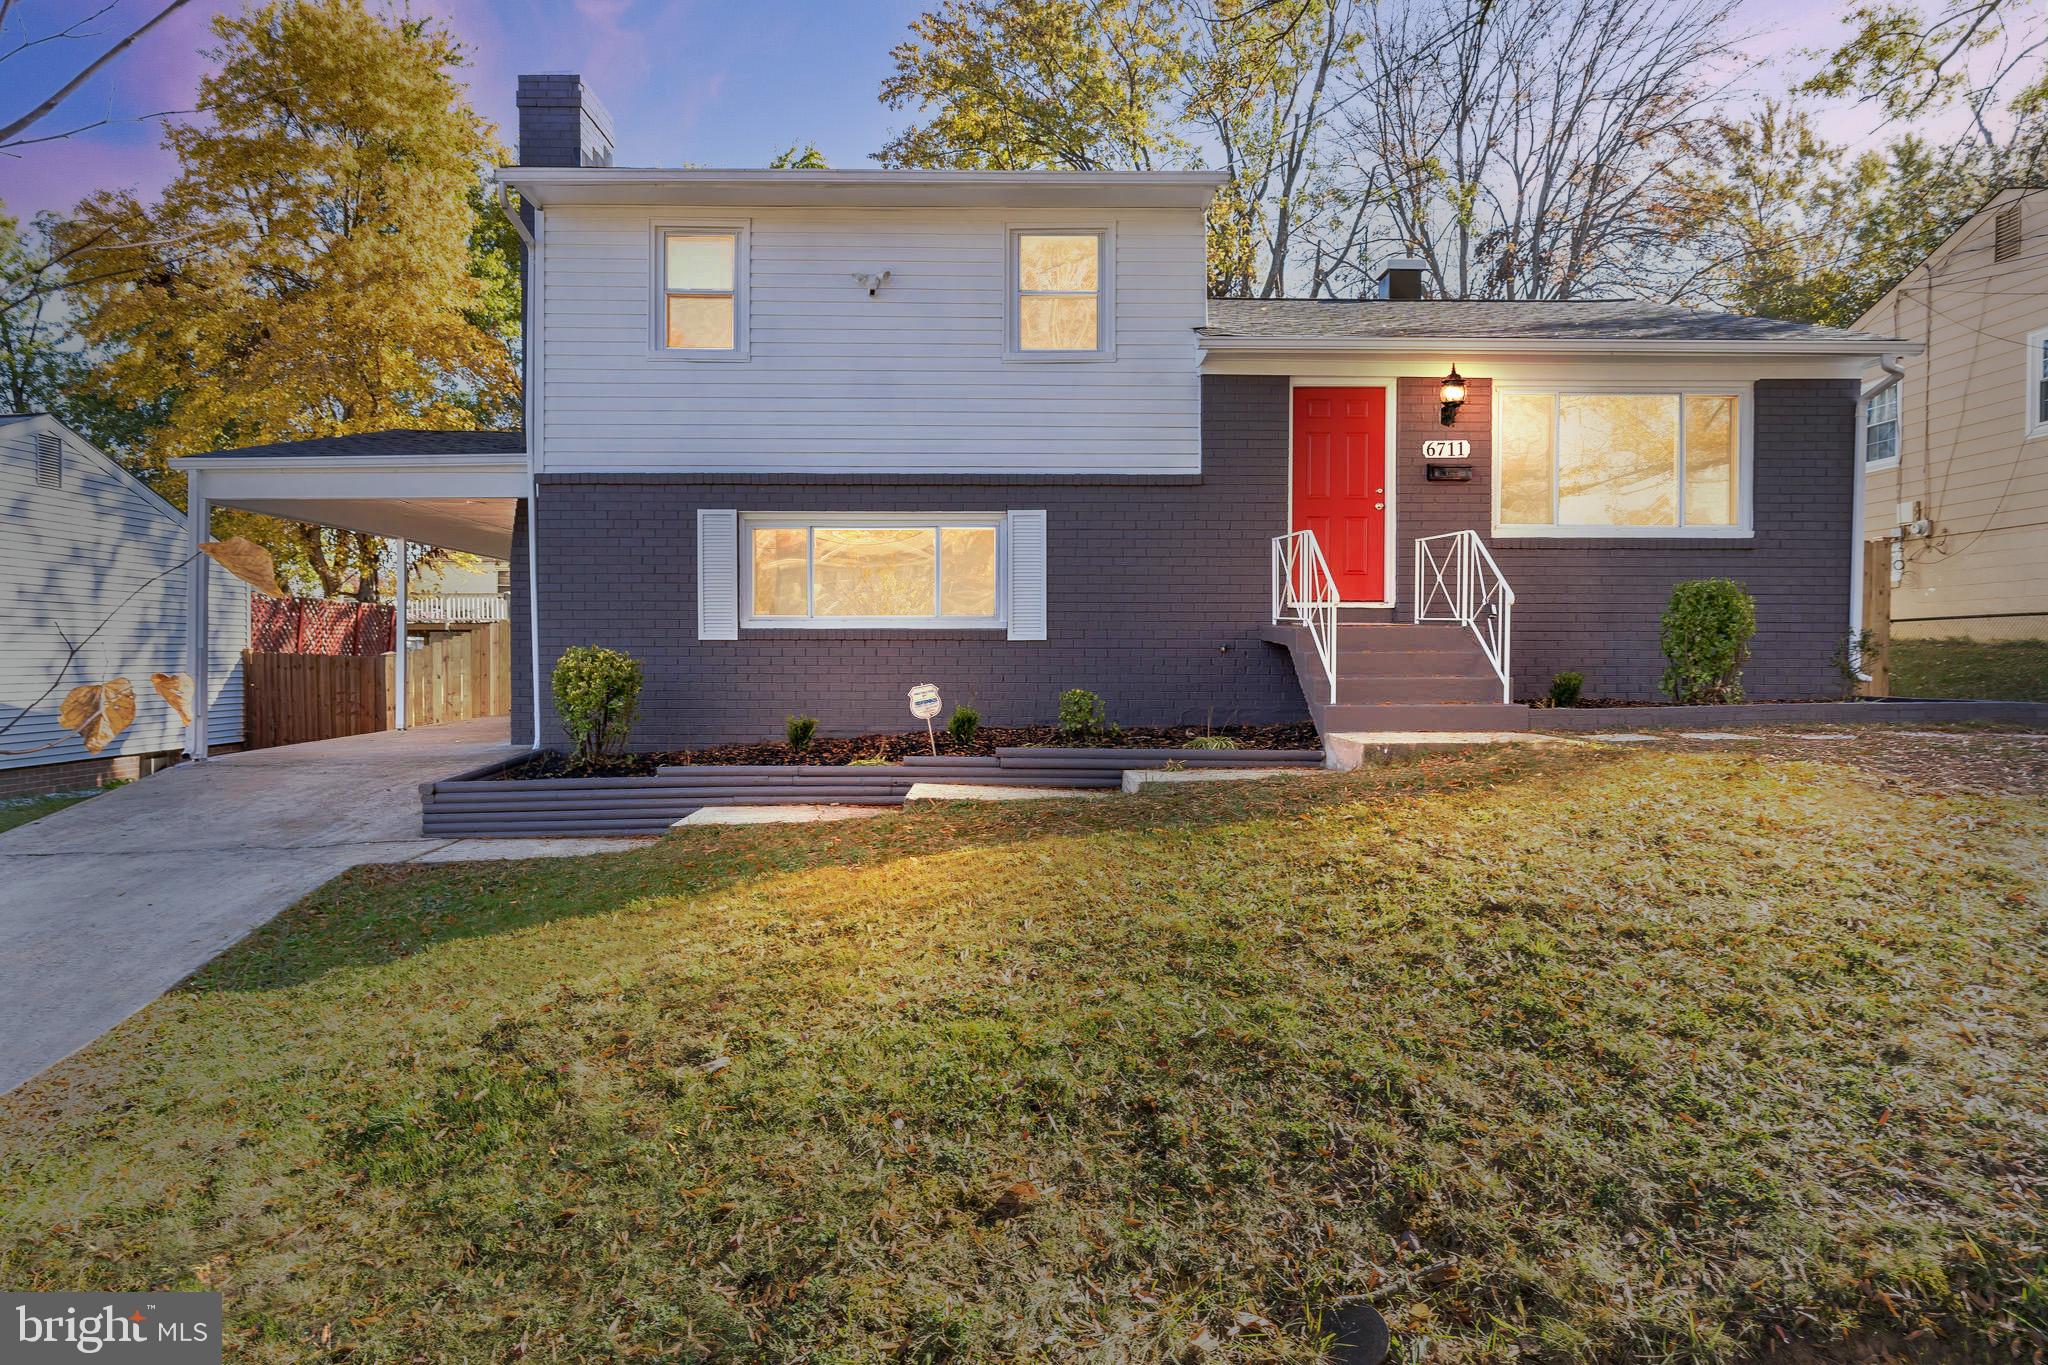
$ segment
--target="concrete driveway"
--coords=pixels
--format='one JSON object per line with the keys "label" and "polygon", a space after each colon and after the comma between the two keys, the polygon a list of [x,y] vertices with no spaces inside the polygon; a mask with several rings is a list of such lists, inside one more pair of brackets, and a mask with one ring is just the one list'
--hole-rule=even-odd
{"label": "concrete driveway", "polygon": [[476,841],[421,838],[417,785],[507,753],[507,721],[491,719],[254,751],[176,767],[0,835],[0,1094],[14,1088],[115,1026],[252,930],[333,876],[357,864],[591,852],[626,847],[629,840]]}

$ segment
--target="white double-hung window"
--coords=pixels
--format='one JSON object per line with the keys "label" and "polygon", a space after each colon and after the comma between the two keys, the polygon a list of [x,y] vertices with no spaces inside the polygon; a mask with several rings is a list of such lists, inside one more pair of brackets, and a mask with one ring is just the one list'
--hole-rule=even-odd
{"label": "white double-hung window", "polygon": [[1006,623],[1006,516],[993,514],[795,516],[748,514],[742,517],[742,612],[745,624],[754,628],[797,627],[1000,628]]}
{"label": "white double-hung window", "polygon": [[734,358],[746,351],[745,281],[746,243],[744,230],[736,227],[667,227],[656,230],[657,307],[654,330],[657,349],[679,355],[706,358]]}
{"label": "white double-hung window", "polygon": [[1869,467],[1890,467],[1899,461],[1900,383],[1894,382],[1865,402],[1865,460]]}
{"label": "white double-hung window", "polygon": [[1015,229],[1010,234],[1009,264],[1011,295],[1006,352],[1015,359],[1101,359],[1113,350],[1113,308],[1111,303],[1109,233],[1097,230]]}
{"label": "white double-hung window", "polygon": [[1746,386],[1723,389],[1612,392],[1503,387],[1497,401],[1495,530],[1507,536],[1725,536],[1750,534],[1748,395]]}
{"label": "white double-hung window", "polygon": [[2048,435],[2048,327],[2029,333],[2026,342],[2025,432],[2027,440]]}

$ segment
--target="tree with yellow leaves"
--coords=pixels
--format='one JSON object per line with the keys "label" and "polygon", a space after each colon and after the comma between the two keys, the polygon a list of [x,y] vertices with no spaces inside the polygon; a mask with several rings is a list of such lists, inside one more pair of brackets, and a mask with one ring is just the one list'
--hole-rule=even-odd
{"label": "tree with yellow leaves", "polygon": [[[128,244],[133,259],[98,262],[103,281],[76,290],[83,336],[111,353],[94,384],[112,402],[167,409],[136,455],[162,487],[168,458],[222,448],[394,428],[460,429],[503,424],[517,409],[517,364],[491,284],[472,268],[473,243],[491,235],[481,173],[503,156],[492,126],[475,111],[456,76],[464,56],[451,34],[430,21],[373,12],[363,0],[277,0],[213,22],[216,69],[199,83],[199,121],[171,127],[164,136],[181,169],[153,208],[120,191],[99,194],[82,203],[65,231]],[[316,579],[333,596],[351,574],[373,593],[381,545],[371,537],[224,513],[236,528],[271,547],[283,567]]]}

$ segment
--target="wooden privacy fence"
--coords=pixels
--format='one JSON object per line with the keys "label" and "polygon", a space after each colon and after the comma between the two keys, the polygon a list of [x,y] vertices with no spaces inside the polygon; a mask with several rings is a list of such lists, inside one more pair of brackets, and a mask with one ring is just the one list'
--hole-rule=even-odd
{"label": "wooden privacy fence", "polygon": [[[248,748],[262,748],[380,731],[395,727],[395,655],[349,656],[248,652],[244,653],[245,723]],[[510,714],[510,625],[502,621],[481,629],[435,637],[431,644],[408,654],[407,711],[410,726],[442,724],[482,716]]]}

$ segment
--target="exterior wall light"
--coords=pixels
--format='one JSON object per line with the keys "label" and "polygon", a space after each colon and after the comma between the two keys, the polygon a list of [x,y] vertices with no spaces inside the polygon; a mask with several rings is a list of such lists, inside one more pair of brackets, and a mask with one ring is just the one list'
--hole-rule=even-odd
{"label": "exterior wall light", "polygon": [[1442,380],[1440,388],[1441,410],[1441,424],[1447,427],[1454,424],[1458,411],[1466,399],[1466,381],[1459,373],[1454,364],[1448,375]]}

